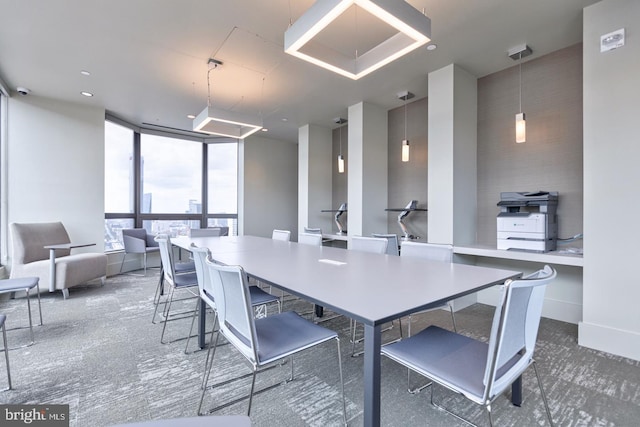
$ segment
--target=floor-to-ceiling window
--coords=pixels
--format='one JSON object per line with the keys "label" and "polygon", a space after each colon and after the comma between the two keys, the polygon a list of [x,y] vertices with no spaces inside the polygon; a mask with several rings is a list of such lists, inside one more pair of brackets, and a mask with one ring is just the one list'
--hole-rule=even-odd
{"label": "floor-to-ceiling window", "polygon": [[105,251],[123,250],[121,229],[125,228],[142,227],[152,234],[167,233],[173,236],[187,234],[190,229],[218,226],[227,226],[231,235],[237,234],[237,154],[238,146],[236,140],[196,140],[135,130],[126,126],[106,120],[105,132]]}

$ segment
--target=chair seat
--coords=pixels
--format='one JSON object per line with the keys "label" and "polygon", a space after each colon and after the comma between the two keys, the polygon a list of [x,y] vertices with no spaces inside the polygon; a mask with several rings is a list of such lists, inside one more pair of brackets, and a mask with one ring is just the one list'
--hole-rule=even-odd
{"label": "chair seat", "polygon": [[303,318],[296,313],[290,311],[255,320],[258,355],[258,362],[262,365],[272,362],[323,342],[337,337],[336,332],[317,325]]}
{"label": "chair seat", "polygon": [[[488,352],[488,344],[435,326],[430,326],[419,333],[395,343],[382,347],[381,353],[408,367],[442,384],[446,384],[463,393],[472,400],[481,401],[484,390],[483,382]],[[512,366],[520,357],[515,357],[500,370],[497,377]]]}
{"label": "chair seat", "polygon": [[257,286],[250,286],[249,290],[251,298],[251,305],[253,306],[266,304],[275,302],[279,300],[279,298],[263,290]]}
{"label": "chair seat", "polygon": [[148,253],[159,252],[160,248],[156,246],[157,247],[147,247],[145,248],[145,252]]}
{"label": "chair seat", "polygon": [[11,292],[29,289],[31,289],[37,286],[39,282],[39,277],[25,277],[23,278],[16,278],[10,279],[0,280],[0,293],[7,292]]}
{"label": "chair seat", "polygon": [[177,273],[191,272],[195,272],[195,264],[192,260],[187,262],[182,262],[174,263],[174,271]]}
{"label": "chair seat", "polygon": [[197,277],[195,272],[191,272],[193,273],[187,273],[176,275],[174,279],[175,285],[177,287],[181,287],[196,286],[197,284]]}

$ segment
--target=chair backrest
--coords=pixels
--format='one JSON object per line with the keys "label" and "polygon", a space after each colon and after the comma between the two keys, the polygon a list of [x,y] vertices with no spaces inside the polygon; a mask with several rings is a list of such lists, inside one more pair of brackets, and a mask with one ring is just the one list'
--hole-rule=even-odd
{"label": "chair backrest", "polygon": [[226,266],[215,264],[208,259],[207,263],[211,276],[218,275],[220,288],[214,294],[218,311],[220,330],[228,341],[235,347],[252,363],[256,363],[258,359],[255,326],[248,283],[246,274],[241,266]]}
{"label": "chair backrest", "polygon": [[451,263],[453,258],[453,246],[446,244],[436,244],[412,242],[403,242],[401,247],[400,256],[405,257],[417,257],[429,260],[447,262]]}
{"label": "chair backrest", "polygon": [[351,250],[381,254],[385,254],[387,250],[388,239],[384,238],[380,238],[359,236],[352,236],[349,241],[349,250]]}
{"label": "chair backrest", "polygon": [[290,241],[290,236],[291,232],[288,230],[284,230],[274,229],[272,233],[272,239],[276,240],[285,241]]}
{"label": "chair backrest", "polygon": [[147,237],[147,233],[146,229],[142,228],[136,228],[132,229],[122,229],[122,233],[125,253],[145,253],[148,245]]}
{"label": "chair backrest", "polygon": [[320,246],[322,245],[322,235],[320,234],[306,233],[299,233],[298,238],[298,243],[303,244],[309,245]]}
{"label": "chair backrest", "polygon": [[490,399],[494,396],[503,392],[528,367],[532,360],[538,331],[546,286],[556,277],[556,271],[547,265],[543,269],[517,280],[507,281],[502,287],[501,301],[495,311],[489,341],[487,362],[484,379],[485,391],[484,400]]}
{"label": "chair backrest", "polygon": [[[64,226],[61,222],[54,222],[52,223],[12,223],[10,226],[12,238],[12,262],[19,264],[26,264],[31,262],[49,259],[49,250],[44,248],[45,245],[61,244],[70,243],[70,238]],[[71,250],[56,250],[56,257],[68,256]]]}
{"label": "chair backrest", "polygon": [[322,234],[322,229],[320,228],[314,228],[304,227],[304,233],[315,234]]}
{"label": "chair backrest", "polygon": [[172,246],[170,238],[167,234],[159,234],[155,239],[159,246],[160,250],[161,262],[165,280],[167,280],[172,284],[176,283],[174,279],[175,275],[173,256]]}
{"label": "chair backrest", "polygon": [[210,252],[208,248],[198,247],[192,243],[190,249],[194,262],[199,290],[201,299],[214,309],[216,308],[209,269],[206,264],[206,260],[209,256]]}
{"label": "chair backrest", "polygon": [[398,236],[395,234],[373,233],[371,237],[382,238],[386,238],[388,241],[387,250],[386,254],[392,255],[399,256]]}

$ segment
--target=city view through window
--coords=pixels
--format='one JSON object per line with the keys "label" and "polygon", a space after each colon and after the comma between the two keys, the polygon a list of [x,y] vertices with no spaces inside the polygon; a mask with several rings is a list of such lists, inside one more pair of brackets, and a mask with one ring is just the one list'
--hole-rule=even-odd
{"label": "city view through window", "polygon": [[[207,144],[207,211],[203,213],[203,144],[199,142],[146,134],[140,134],[140,195],[139,212],[136,212],[135,193],[135,175],[134,132],[128,128],[106,121],[105,129],[105,251],[123,250],[122,229],[135,227],[135,217],[140,218],[142,226],[151,234],[167,233],[172,236],[185,235],[193,228],[227,226],[230,235],[237,235],[237,143]],[[206,218],[206,224],[202,224],[202,218]]]}

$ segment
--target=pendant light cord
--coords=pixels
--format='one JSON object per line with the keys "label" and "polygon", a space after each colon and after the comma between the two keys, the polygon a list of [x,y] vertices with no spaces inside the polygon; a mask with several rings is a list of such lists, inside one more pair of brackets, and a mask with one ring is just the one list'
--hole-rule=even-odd
{"label": "pendant light cord", "polygon": [[519,112],[522,113],[522,61],[521,63],[522,57],[522,52],[520,52],[519,57]]}
{"label": "pendant light cord", "polygon": [[404,102],[404,139],[407,140],[407,97],[409,96],[406,96]]}

